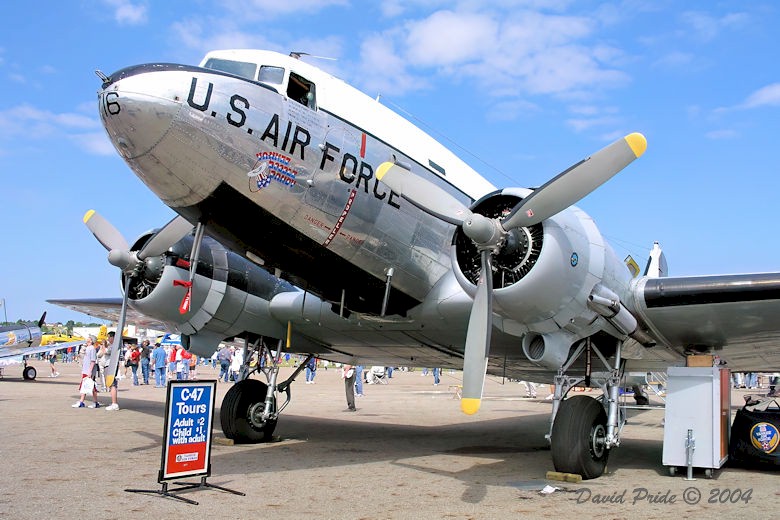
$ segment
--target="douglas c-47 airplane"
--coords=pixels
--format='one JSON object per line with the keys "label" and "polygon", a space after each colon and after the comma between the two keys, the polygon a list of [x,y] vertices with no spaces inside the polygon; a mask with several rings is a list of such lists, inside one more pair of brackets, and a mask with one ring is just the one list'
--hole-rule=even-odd
{"label": "douglas c-47 airplane", "polygon": [[[684,364],[687,352],[714,351],[735,370],[763,370],[780,366],[780,273],[668,278],[661,247],[654,245],[645,273],[636,276],[618,259],[590,217],[574,205],[645,152],[646,139],[639,133],[630,134],[570,167],[536,190],[517,187],[498,189],[428,135],[375,100],[297,57],[264,51],[230,50],[210,52],[199,66],[160,63],[132,66],[105,77],[97,98],[101,119],[114,146],[137,176],[179,216],[155,233],[143,235],[131,245],[99,214],[89,211],[84,222],[109,252],[109,262],[122,270],[125,287],[121,329],[128,309],[155,319],[182,335],[183,342],[195,355],[210,356],[222,339],[240,336],[254,349],[284,348],[338,362],[463,368],[462,410],[474,414],[480,405],[486,372],[531,381],[555,380],[556,389],[549,437],[555,469],[593,479],[603,473],[610,450],[618,445],[626,414],[617,397],[630,372],[644,373]],[[221,424],[227,436],[244,443],[269,438],[289,397],[292,378],[278,383],[275,363],[264,369],[267,383],[248,378],[230,388],[221,406]],[[92,314],[120,301],[50,300]],[[574,385],[602,388],[603,399],[568,395]],[[284,391],[286,403],[276,403]]]}

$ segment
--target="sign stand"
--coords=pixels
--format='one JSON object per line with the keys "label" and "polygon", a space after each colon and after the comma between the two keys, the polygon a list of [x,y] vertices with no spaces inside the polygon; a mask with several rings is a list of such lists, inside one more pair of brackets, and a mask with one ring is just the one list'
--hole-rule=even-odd
{"label": "sign stand", "polygon": [[[214,406],[216,389],[216,381],[168,381],[164,433],[165,441],[163,445],[160,470],[158,474],[158,481],[162,486],[160,490],[126,489],[125,492],[142,493],[151,493],[172,498],[196,505],[196,501],[179,496],[175,493],[195,489],[212,488],[242,496],[246,493],[207,483],[206,479],[211,473],[211,466],[210,462]],[[169,490],[169,481],[192,476],[201,476],[200,483],[182,482],[171,482],[181,487]]]}

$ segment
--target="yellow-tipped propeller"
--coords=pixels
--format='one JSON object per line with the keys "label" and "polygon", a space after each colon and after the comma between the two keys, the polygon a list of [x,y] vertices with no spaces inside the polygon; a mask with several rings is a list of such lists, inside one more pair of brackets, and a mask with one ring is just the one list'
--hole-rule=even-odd
{"label": "yellow-tipped propeller", "polygon": [[474,242],[481,254],[481,270],[470,315],[464,350],[463,385],[461,404],[462,411],[468,414],[476,413],[480,407],[488,359],[492,325],[492,268],[491,255],[498,251],[507,232],[513,229],[535,225],[571,206],[608,180],[645,152],[648,143],[642,134],[632,133],[614,142],[564,171],[520,201],[504,219],[490,218],[473,212],[440,187],[405,168],[390,162],[382,163],[377,170],[377,178],[402,197],[429,214],[445,221],[462,227],[464,234]]}

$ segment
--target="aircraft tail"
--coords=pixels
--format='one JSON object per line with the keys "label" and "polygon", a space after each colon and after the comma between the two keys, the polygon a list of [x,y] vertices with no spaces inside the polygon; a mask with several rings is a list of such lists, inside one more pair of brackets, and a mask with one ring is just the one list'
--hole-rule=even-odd
{"label": "aircraft tail", "polygon": [[668,277],[668,265],[664,254],[658,242],[654,242],[654,243],[649,256],[644,275],[651,278]]}

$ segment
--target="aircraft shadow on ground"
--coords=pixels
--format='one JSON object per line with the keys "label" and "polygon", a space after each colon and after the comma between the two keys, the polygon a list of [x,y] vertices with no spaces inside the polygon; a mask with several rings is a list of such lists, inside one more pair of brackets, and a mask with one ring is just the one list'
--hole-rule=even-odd
{"label": "aircraft shadow on ground", "polygon": [[[415,424],[396,424],[397,416],[392,417],[393,422],[386,422],[387,415],[380,410],[359,410],[355,415],[336,411],[332,417],[313,417],[283,413],[276,430],[274,443],[215,446],[211,458],[214,477],[218,477],[221,468],[228,468],[231,474],[261,475],[276,472],[345,467],[376,462],[388,462],[393,466],[459,480],[465,485],[461,498],[463,502],[477,503],[484,497],[488,486],[517,486],[518,481],[544,480],[546,472],[554,469],[548,443],[544,436],[549,430],[549,408],[545,406],[540,413],[519,412],[515,417],[431,426]],[[643,411],[632,411],[620,447],[611,453],[607,474],[619,473],[620,469],[654,469],[659,474],[667,474],[668,469],[662,466],[662,439],[631,439],[631,425],[662,428],[661,418]],[[160,417],[160,433],[139,431],[149,442],[128,451],[154,453],[161,449],[165,409],[164,390],[160,390],[162,399],[158,401],[129,398],[130,388],[125,384],[119,391],[119,403],[123,409]],[[222,436],[219,420],[220,407],[218,403],[215,410],[214,436]],[[45,383],[69,384],[73,382],[51,380]],[[414,421],[415,413],[412,409],[407,420]],[[106,393],[100,393],[101,401],[108,397]]]}

